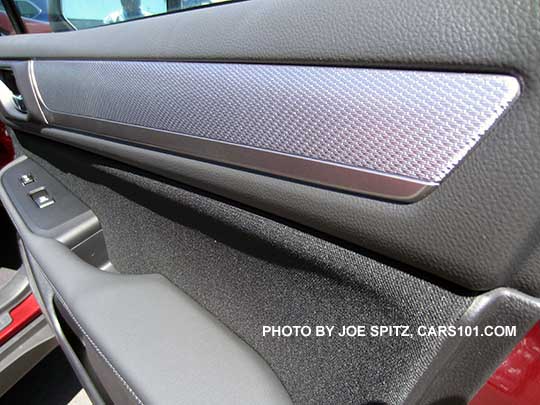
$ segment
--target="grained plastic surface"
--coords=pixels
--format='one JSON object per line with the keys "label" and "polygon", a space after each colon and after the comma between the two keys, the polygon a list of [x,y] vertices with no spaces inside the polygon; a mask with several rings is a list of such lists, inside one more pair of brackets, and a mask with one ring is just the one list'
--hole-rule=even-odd
{"label": "grained plastic surface", "polygon": [[207,63],[88,61],[36,61],[35,75],[44,104],[50,111],[96,118],[136,125],[315,159],[433,182],[441,181],[486,132],[519,93],[519,83],[514,77],[502,75],[303,66]]}

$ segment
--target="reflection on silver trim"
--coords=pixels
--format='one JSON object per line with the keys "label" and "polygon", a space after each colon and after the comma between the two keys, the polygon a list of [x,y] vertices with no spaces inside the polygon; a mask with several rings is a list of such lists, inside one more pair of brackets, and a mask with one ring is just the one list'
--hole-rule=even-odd
{"label": "reflection on silver trim", "polygon": [[[413,202],[419,200],[432,190],[438,183],[424,181],[326,162],[238,145],[196,137],[136,126],[72,115],[55,114],[52,124],[58,127],[80,131],[152,148],[185,156],[254,170],[259,172],[302,181],[341,190],[402,202]],[[48,137],[59,137],[58,132],[54,135],[48,132]]]}
{"label": "reflection on silver trim", "polygon": [[45,124],[48,124],[48,120],[43,111],[43,102],[35,77],[34,65],[34,61],[30,60],[27,65],[28,67],[28,73],[30,84],[34,97],[42,118]]}

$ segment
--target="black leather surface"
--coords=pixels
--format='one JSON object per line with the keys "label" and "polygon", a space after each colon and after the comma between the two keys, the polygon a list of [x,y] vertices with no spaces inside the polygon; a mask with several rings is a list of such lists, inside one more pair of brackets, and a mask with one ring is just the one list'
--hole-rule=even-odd
{"label": "black leather surface", "polygon": [[[104,272],[89,266],[56,241],[26,237],[26,245],[42,268],[44,274],[55,290],[56,296],[88,344],[116,378],[115,384],[109,384],[109,394],[115,403],[158,404],[197,403],[239,403],[290,404],[289,396],[273,372],[260,356],[203,308],[160,275],[128,276]],[[124,387],[123,395],[116,394],[114,387]]]}
{"label": "black leather surface", "polygon": [[[302,223],[459,283],[473,289],[484,290],[508,284],[533,294],[540,294],[540,277],[536,269],[540,263],[539,236],[540,213],[536,205],[540,198],[540,189],[536,173],[540,173],[540,112],[540,65],[537,45],[540,41],[537,1],[520,2],[467,0],[451,2],[420,0],[397,1],[251,0],[244,2],[72,33],[29,35],[0,39],[0,58],[36,57],[255,61],[266,62],[419,68],[502,72],[520,75],[523,85],[522,97],[492,132],[436,192],[417,205],[401,206],[325,191],[316,191],[297,184],[266,187],[256,182],[247,182],[236,188],[229,187],[227,195],[292,220]],[[201,183],[201,187],[221,192],[222,186]]]}
{"label": "black leather surface", "polygon": [[451,2],[423,0],[385,0],[374,2],[367,0],[251,0],[200,10],[196,10],[122,24],[75,32],[40,35],[27,35],[0,39],[2,58],[88,58],[121,59],[210,60],[256,60],[296,62],[309,61],[320,63],[365,65],[370,64],[468,66],[513,69],[521,69],[535,59],[535,37],[538,33],[537,2],[533,0],[518,3],[501,0],[460,0]]}

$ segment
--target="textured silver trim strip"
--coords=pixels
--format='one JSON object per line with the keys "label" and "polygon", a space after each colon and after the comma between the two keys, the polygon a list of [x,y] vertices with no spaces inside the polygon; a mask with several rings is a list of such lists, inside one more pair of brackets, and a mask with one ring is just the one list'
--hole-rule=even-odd
{"label": "textured silver trim strip", "polygon": [[64,128],[77,130],[135,144],[199,159],[250,169],[274,175],[298,180],[342,190],[403,202],[417,201],[431,191],[437,183],[421,181],[393,175],[320,161],[212,140],[158,130],[85,117],[60,114],[54,114],[54,125]]}
{"label": "textured silver trim strip", "polygon": [[44,103],[51,112],[86,116],[220,141],[428,181],[441,181],[474,145],[504,111],[519,92],[519,83],[515,78],[503,75],[327,67],[242,64],[115,61],[35,61],[35,73]]}
{"label": "textured silver trim strip", "polygon": [[429,187],[437,184],[453,169],[519,95],[519,80],[506,75],[346,68],[241,64],[115,61],[36,61],[34,68],[46,116],[53,125],[104,135],[200,158],[253,169],[342,189],[406,201],[417,199],[425,190],[404,196],[401,192],[391,193],[384,187],[373,187],[374,181],[360,180],[358,173],[380,176]]}

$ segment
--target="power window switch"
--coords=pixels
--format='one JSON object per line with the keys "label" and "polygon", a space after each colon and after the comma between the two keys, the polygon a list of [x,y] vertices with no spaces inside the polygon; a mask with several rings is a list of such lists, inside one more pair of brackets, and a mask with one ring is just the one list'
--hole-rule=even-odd
{"label": "power window switch", "polygon": [[35,179],[32,174],[28,173],[21,176],[19,180],[22,185],[25,186],[29,184],[34,183]]}
{"label": "power window switch", "polygon": [[30,195],[33,200],[38,207],[41,208],[45,208],[55,203],[54,199],[50,196],[45,188],[43,188],[32,192]]}

